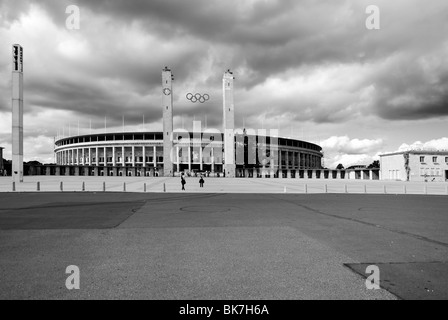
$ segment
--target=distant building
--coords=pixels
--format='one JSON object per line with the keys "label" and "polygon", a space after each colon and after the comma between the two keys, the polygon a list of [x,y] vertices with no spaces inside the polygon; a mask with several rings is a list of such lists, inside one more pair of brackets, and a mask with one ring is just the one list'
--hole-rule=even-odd
{"label": "distant building", "polygon": [[406,151],[380,155],[380,167],[382,180],[419,181],[438,182],[443,182],[448,180],[448,151],[432,151],[412,150],[410,151]]}

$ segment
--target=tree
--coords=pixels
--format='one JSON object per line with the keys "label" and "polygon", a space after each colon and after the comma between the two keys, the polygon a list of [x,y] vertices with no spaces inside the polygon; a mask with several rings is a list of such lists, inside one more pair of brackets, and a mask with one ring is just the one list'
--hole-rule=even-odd
{"label": "tree", "polygon": [[339,170],[345,169],[344,168],[344,167],[341,163],[337,165],[336,169]]}
{"label": "tree", "polygon": [[380,167],[380,161],[378,160],[374,160],[376,161],[372,161],[374,162],[372,163],[366,168],[371,169],[375,169],[375,168],[379,169]]}

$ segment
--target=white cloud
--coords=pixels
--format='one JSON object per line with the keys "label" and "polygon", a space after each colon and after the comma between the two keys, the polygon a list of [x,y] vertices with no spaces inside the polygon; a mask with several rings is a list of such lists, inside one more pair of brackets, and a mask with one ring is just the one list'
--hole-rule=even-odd
{"label": "white cloud", "polygon": [[444,137],[439,139],[435,139],[425,142],[417,141],[409,145],[410,144],[403,143],[398,149],[398,151],[416,150],[420,149],[421,150],[448,150],[448,137]]}
{"label": "white cloud", "polygon": [[378,151],[382,147],[383,143],[383,139],[373,139],[375,140],[367,139],[362,140],[358,139],[351,139],[347,136],[333,136],[321,142],[321,145],[325,151],[341,153],[353,155],[359,155],[368,153],[372,153]]}
{"label": "white cloud", "polygon": [[325,158],[325,167],[332,169],[332,168],[336,168],[338,164],[343,164],[344,168],[347,168],[354,165],[367,165],[371,164],[374,160],[378,160],[377,157],[366,154],[339,154],[331,158]]}

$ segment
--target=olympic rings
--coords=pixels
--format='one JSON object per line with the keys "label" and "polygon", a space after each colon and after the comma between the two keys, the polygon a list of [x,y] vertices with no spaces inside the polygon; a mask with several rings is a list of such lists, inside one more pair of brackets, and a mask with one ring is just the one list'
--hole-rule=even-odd
{"label": "olympic rings", "polygon": [[209,94],[204,94],[202,95],[198,93],[195,93],[194,95],[191,93],[187,93],[186,96],[187,100],[188,100],[194,103],[198,102],[203,103],[209,100],[210,98]]}

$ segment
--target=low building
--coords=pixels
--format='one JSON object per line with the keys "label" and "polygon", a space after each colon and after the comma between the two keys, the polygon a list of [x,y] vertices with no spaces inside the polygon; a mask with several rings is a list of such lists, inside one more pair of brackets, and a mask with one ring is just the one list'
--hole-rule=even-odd
{"label": "low building", "polygon": [[380,167],[382,180],[416,181],[439,182],[443,182],[448,180],[448,151],[433,151],[411,150],[409,151],[405,151],[380,155]]}

